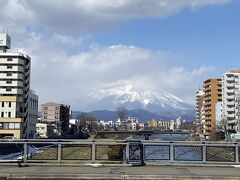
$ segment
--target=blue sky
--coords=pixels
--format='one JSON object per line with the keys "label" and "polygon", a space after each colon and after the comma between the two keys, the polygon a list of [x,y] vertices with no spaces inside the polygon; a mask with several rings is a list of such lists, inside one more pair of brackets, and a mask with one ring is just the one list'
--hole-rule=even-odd
{"label": "blue sky", "polygon": [[187,9],[180,12],[170,17],[162,18],[147,18],[131,21],[122,25],[113,28],[105,32],[95,35],[91,40],[105,46],[115,43],[131,45],[133,44],[138,47],[155,50],[163,49],[185,54],[190,58],[178,62],[173,62],[186,67],[206,65],[211,65],[217,68],[218,72],[212,74],[218,76],[223,72],[231,68],[239,68],[240,63],[239,59],[240,55],[240,34],[239,36],[240,28],[240,1],[235,1],[224,6],[215,6],[205,7],[199,10],[194,11]]}
{"label": "blue sky", "polygon": [[240,13],[240,1],[236,0],[127,0],[72,0],[70,4],[68,0],[41,0],[10,0],[0,0],[1,4],[0,11],[0,27],[8,27],[9,33],[12,37],[12,46],[13,50],[17,49],[32,56],[31,88],[37,92],[40,98],[40,103],[55,101],[69,104],[75,109],[81,110],[82,104],[88,104],[89,95],[104,89],[132,85],[140,89],[156,91],[167,91],[189,103],[194,104],[196,91],[207,78],[221,77],[224,72],[233,68],[239,68],[240,46],[240,25],[239,21]]}

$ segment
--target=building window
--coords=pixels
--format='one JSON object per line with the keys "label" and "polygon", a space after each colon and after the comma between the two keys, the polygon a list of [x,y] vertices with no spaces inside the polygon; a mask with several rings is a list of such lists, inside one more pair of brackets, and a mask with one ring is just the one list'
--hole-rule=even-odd
{"label": "building window", "polygon": [[7,80],[6,83],[7,84],[12,84],[12,81],[11,80]]}
{"label": "building window", "polygon": [[9,107],[11,107],[11,102],[9,102]]}
{"label": "building window", "polygon": [[4,112],[1,112],[1,117],[4,117]]}
{"label": "building window", "polygon": [[6,76],[12,76],[12,72],[7,72]]}
{"label": "building window", "polygon": [[12,90],[11,87],[7,87],[6,90],[7,91],[11,91]]}
{"label": "building window", "polygon": [[20,129],[20,123],[15,123],[15,129]]}
{"label": "building window", "polygon": [[9,129],[9,123],[3,123],[3,129]]}
{"label": "building window", "polygon": [[15,129],[14,123],[9,123],[9,129]]}
{"label": "building window", "polygon": [[12,61],[14,59],[10,57],[9,58],[8,56],[7,61]]}
{"label": "building window", "polygon": [[7,69],[12,69],[12,65],[7,65]]}
{"label": "building window", "polygon": [[58,107],[55,107],[55,110],[58,110]]}
{"label": "building window", "polygon": [[8,112],[8,117],[11,117],[11,112]]}
{"label": "building window", "polygon": [[58,116],[55,116],[55,119],[58,119]]}
{"label": "building window", "polygon": [[2,107],[4,107],[4,102],[2,102]]}
{"label": "building window", "polygon": [[3,129],[3,123],[0,123],[0,129]]}

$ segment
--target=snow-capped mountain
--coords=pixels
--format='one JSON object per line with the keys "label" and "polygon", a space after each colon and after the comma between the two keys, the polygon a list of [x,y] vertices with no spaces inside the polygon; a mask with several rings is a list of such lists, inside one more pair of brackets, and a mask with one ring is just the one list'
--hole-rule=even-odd
{"label": "snow-capped mountain", "polygon": [[186,103],[179,98],[167,92],[155,92],[148,90],[146,91],[137,89],[131,85],[120,87],[116,87],[109,89],[100,90],[99,92],[90,93],[88,96],[88,100],[91,102],[89,106],[90,110],[115,110],[119,106],[123,106],[129,110],[138,109],[143,109],[152,112],[169,112],[181,110],[185,110],[194,109],[192,105]]}

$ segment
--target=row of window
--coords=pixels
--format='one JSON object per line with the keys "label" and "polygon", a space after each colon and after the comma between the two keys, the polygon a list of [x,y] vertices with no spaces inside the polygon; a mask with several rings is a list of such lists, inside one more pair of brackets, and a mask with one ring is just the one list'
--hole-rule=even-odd
{"label": "row of window", "polygon": [[45,127],[36,127],[36,130],[45,130]]}
{"label": "row of window", "polygon": [[[48,117],[46,116],[44,116],[44,119],[48,119]],[[55,119],[58,119],[58,116],[55,116]]]}
{"label": "row of window", "polygon": [[59,113],[58,109],[57,111],[44,111],[44,115],[50,114],[53,115],[53,114],[58,115]]}
{"label": "row of window", "polygon": [[20,123],[10,123],[4,122],[6,123],[0,123],[0,129],[20,129]]}
{"label": "row of window", "polygon": [[7,61],[13,61],[13,58],[11,57],[6,57]]}
{"label": "row of window", "polygon": [[1,105],[1,107],[11,107],[12,105],[12,103],[10,102],[2,102]]}
{"label": "row of window", "polygon": [[[4,112],[1,112],[1,116],[2,118],[7,117],[6,116],[5,115],[4,117]],[[11,112],[8,112],[7,115],[8,115],[7,118],[8,116],[10,119],[11,115]]]}
{"label": "row of window", "polygon": [[16,63],[7,64],[1,63],[0,66],[19,66],[24,67],[24,65],[22,64],[17,64],[19,63],[14,64]]}
{"label": "row of window", "polygon": [[[48,110],[48,107],[44,107],[44,110]],[[55,110],[58,110],[59,108],[60,107],[55,107]],[[51,106],[51,108],[52,108],[52,107]]]}

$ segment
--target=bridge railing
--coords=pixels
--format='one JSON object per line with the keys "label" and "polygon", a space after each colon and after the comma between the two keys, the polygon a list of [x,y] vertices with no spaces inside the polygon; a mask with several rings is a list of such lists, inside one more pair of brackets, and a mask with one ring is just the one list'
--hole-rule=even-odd
{"label": "bridge railing", "polygon": [[44,163],[54,162],[59,163],[121,163],[141,165],[146,164],[177,163],[197,163],[202,164],[209,163],[232,164],[239,164],[240,151],[238,143],[212,142],[194,142],[186,141],[182,142],[156,141],[150,141],[128,140],[124,141],[104,140],[98,140],[94,141],[86,140],[7,140],[0,140],[0,163],[20,162],[29,163],[35,163],[39,162]]}

